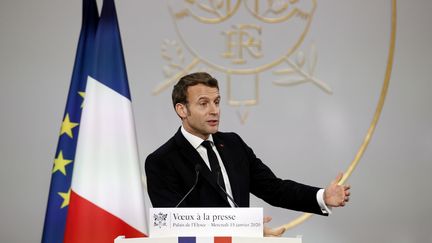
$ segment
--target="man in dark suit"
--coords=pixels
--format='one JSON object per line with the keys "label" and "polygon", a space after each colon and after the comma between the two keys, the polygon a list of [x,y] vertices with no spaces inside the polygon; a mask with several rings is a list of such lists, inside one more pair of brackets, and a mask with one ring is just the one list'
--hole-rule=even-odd
{"label": "man in dark suit", "polygon": [[[148,191],[153,207],[175,207],[181,200],[180,207],[228,207],[233,206],[248,207],[250,192],[273,206],[325,215],[329,214],[331,207],[344,206],[349,199],[349,186],[337,184],[342,177],[342,173],[325,189],[305,185],[289,180],[278,179],[271,170],[257,157],[249,146],[236,133],[224,133],[218,131],[220,112],[219,104],[220,98],[217,80],[206,73],[192,73],[181,78],[174,87],[172,95],[173,104],[176,112],[182,122],[182,126],[172,138],[154,152],[147,157],[145,165]],[[181,201],[192,187],[195,187],[185,199]]]}

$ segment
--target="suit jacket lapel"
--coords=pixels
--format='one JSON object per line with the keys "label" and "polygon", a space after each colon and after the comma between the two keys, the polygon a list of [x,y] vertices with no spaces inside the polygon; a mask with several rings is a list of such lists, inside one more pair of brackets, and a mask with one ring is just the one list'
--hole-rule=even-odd
{"label": "suit jacket lapel", "polygon": [[236,179],[238,175],[236,174],[235,173],[234,162],[235,164],[235,157],[231,150],[229,148],[225,148],[225,144],[222,138],[216,134],[214,134],[213,137],[214,142],[220,156],[222,160],[229,178],[231,188],[234,200],[236,203],[240,202],[240,189],[239,184]]}
{"label": "suit jacket lapel", "polygon": [[228,202],[226,197],[217,184],[216,179],[211,172],[207,165],[196,150],[183,135],[179,129],[175,135],[174,137],[177,144],[180,148],[180,153],[183,155],[187,162],[192,164],[194,169],[196,164],[200,164],[201,166],[200,174],[204,179],[208,181],[211,186],[214,187],[219,194],[224,200]]}

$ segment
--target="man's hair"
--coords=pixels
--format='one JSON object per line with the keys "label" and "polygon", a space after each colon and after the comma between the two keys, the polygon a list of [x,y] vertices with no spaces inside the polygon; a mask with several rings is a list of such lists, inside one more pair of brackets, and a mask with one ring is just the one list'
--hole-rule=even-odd
{"label": "man's hair", "polygon": [[200,84],[210,87],[218,88],[219,89],[217,80],[207,73],[203,72],[195,72],[197,73],[192,73],[182,77],[177,83],[174,87],[172,93],[172,100],[174,109],[177,103],[186,104],[188,103],[187,98],[187,91],[188,87],[193,86]]}

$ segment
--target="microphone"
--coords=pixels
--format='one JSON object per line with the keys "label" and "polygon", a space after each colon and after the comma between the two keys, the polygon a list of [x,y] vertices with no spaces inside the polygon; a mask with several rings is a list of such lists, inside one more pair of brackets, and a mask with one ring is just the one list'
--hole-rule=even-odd
{"label": "microphone", "polygon": [[231,196],[231,195],[228,194],[225,189],[221,186],[219,182],[220,174],[222,172],[218,171],[217,172],[217,184],[219,187],[230,200],[235,206],[236,208],[240,207],[238,205]]}
{"label": "microphone", "polygon": [[191,188],[180,201],[175,207],[175,208],[179,207],[179,206],[188,196],[194,189],[196,186],[198,182],[199,174],[201,169],[201,165],[200,164],[196,164],[195,166],[196,178],[194,183],[192,187]]}

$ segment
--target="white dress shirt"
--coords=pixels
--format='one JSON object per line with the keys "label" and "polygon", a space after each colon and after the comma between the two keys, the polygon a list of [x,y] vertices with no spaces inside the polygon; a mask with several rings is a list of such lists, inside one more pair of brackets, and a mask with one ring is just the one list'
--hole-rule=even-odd
{"label": "white dress shirt", "polygon": [[[200,144],[204,141],[203,139],[192,134],[185,130],[183,126],[182,125],[181,130],[182,134],[197,151],[208,167],[211,171],[211,168],[207,153],[207,149],[202,145]],[[211,133],[209,137],[207,140],[210,141],[211,146],[217,157],[223,178],[226,192],[232,197],[232,191],[228,176],[225,168],[221,158],[214,144],[213,139]],[[233,202],[228,198],[227,199],[232,208],[235,206]]]}

